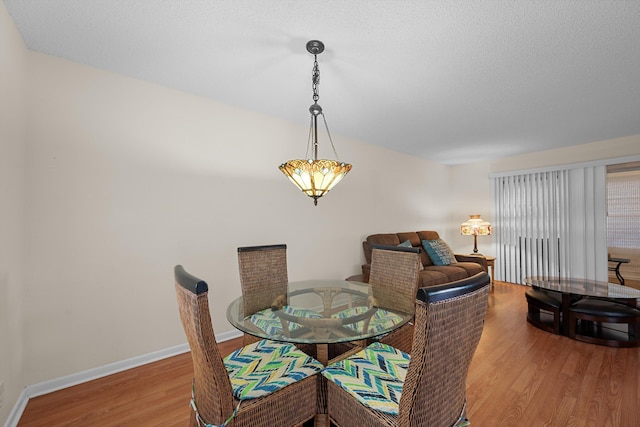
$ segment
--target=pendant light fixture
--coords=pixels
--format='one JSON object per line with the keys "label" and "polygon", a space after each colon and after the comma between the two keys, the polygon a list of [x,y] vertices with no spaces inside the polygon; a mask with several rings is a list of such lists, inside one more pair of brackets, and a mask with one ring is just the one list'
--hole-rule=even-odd
{"label": "pendant light fixture", "polygon": [[[312,40],[306,43],[306,50],[314,56],[314,64],[312,75],[313,103],[309,109],[311,116],[311,121],[308,139],[307,151],[304,159],[289,160],[278,167],[299,189],[314,200],[314,205],[317,205],[318,199],[324,195],[342,180],[351,169],[352,165],[336,160],[318,159],[318,116],[322,116],[325,128],[334,153],[337,160],[338,156],[334,146],[322,108],[317,102],[319,98],[318,89],[320,76],[317,56],[324,51],[324,44],[317,40]],[[311,151],[314,157],[308,157]]]}

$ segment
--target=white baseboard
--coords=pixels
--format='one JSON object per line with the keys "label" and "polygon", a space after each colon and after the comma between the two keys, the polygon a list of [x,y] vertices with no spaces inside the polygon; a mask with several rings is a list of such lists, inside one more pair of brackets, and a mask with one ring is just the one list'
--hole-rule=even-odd
{"label": "white baseboard", "polygon": [[[16,427],[25,408],[30,398],[39,396],[100,378],[150,363],[184,353],[189,351],[189,347],[186,343],[143,355],[131,358],[99,367],[83,371],[62,377],[27,386],[21,393],[8,418],[3,427]],[[240,331],[235,330],[226,332],[216,335],[216,341],[220,343],[226,341],[243,336]]]}
{"label": "white baseboard", "polygon": [[27,404],[29,399],[26,393],[26,387],[20,395],[16,403],[13,407],[3,427],[16,427],[25,408]]}

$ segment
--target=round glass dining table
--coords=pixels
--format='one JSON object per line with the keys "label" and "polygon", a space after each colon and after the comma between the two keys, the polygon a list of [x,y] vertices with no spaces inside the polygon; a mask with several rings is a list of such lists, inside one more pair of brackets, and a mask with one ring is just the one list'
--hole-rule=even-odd
{"label": "round glass dining table", "polygon": [[[261,295],[245,295],[234,300],[227,309],[227,319],[236,328],[246,333],[257,337],[299,344],[316,344],[317,358],[323,365],[328,363],[328,345],[336,343],[355,343],[355,349],[371,338],[389,333],[409,322],[413,318],[415,301],[399,294],[388,287],[371,285],[367,283],[339,280],[308,280],[286,284],[286,293],[272,290],[267,286]],[[248,313],[244,308],[257,306],[252,300],[270,301],[260,310]]]}

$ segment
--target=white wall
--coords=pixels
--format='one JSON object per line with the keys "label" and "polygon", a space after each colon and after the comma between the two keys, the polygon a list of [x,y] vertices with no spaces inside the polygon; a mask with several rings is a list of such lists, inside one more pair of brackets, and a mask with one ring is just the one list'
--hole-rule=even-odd
{"label": "white wall", "polygon": [[[183,93],[40,54],[29,53],[28,201],[29,213],[27,295],[29,303],[25,308],[25,381],[29,385],[186,342],[178,317],[173,286],[172,267],[178,263],[211,283],[213,323],[217,333],[233,330],[224,317],[227,304],[240,294],[236,253],[237,246],[287,242],[290,279],[343,278],[359,272],[362,261],[361,241],[369,233],[437,227],[446,207],[440,202],[448,195],[447,167],[332,135],[343,160],[353,163],[353,171],[314,208],[312,200],[300,193],[276,167],[285,160],[304,154],[308,129]],[[301,105],[301,123],[306,123],[306,108]]]}
{"label": "white wall", "polygon": [[5,420],[23,388],[23,344],[22,315],[24,256],[25,203],[24,199],[25,189],[24,175],[25,163],[25,138],[24,134],[25,122],[24,88],[25,60],[26,51],[24,44],[6,10],[4,4],[0,2],[0,250],[0,393],[4,393],[0,398],[0,421]]}
{"label": "white wall", "polygon": [[[472,164],[452,166],[450,171],[451,177],[450,182],[452,198],[447,206],[450,220],[445,228],[450,232],[446,236],[446,240],[456,253],[469,254],[473,253],[473,237],[460,235],[459,228],[461,223],[469,219],[469,215],[478,214],[486,221],[492,222],[493,205],[491,195],[491,182],[489,178],[489,163],[482,162]],[[477,240],[479,253],[486,255],[495,255],[492,245],[492,236],[478,236]]]}

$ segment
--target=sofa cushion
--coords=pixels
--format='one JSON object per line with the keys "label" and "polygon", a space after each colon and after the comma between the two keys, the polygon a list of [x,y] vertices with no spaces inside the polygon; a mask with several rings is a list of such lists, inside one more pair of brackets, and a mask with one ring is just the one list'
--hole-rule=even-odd
{"label": "sofa cushion", "polygon": [[409,241],[413,247],[421,247],[421,240],[416,232],[400,232],[402,233],[397,233],[397,235],[400,241],[404,241],[409,240]]}
{"label": "sofa cushion", "polygon": [[[464,279],[469,277],[467,271],[463,268],[458,267],[456,263],[455,265],[441,266],[429,266],[425,267],[425,271],[434,271],[444,275],[448,278],[444,283],[447,283],[453,281]],[[481,267],[480,266],[480,271],[483,271]]]}
{"label": "sofa cushion", "polygon": [[367,237],[367,241],[372,245],[376,244],[379,245],[387,245],[391,246],[393,245],[397,245],[401,242],[397,234],[393,233],[386,233],[384,234],[379,234],[371,235]]}
{"label": "sofa cushion", "polygon": [[470,277],[480,272],[485,271],[482,265],[478,263],[474,262],[464,262],[458,261],[455,265],[455,267],[463,268],[467,273],[468,277]]}
{"label": "sofa cushion", "polygon": [[373,245],[396,246],[401,243],[401,241],[396,233],[385,233],[383,234],[376,234],[368,236],[363,244],[364,251],[367,264],[371,264],[371,246]]}
{"label": "sofa cushion", "polygon": [[419,231],[415,234],[417,234],[421,241],[424,240],[435,240],[440,238],[438,232],[429,230],[424,230],[426,231]]}
{"label": "sofa cushion", "polygon": [[448,265],[455,264],[457,261],[453,252],[446,242],[441,239],[434,240],[423,240],[422,244],[434,265],[439,266],[443,266]]}
{"label": "sofa cushion", "polygon": [[447,275],[440,271],[434,270],[430,270],[428,265],[424,270],[419,272],[419,283],[420,287],[424,287],[442,284],[448,283],[450,281]]}

